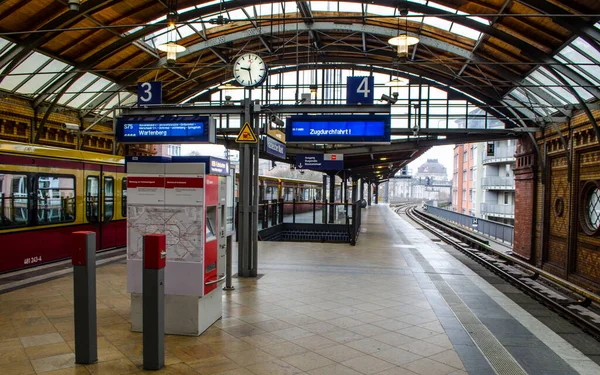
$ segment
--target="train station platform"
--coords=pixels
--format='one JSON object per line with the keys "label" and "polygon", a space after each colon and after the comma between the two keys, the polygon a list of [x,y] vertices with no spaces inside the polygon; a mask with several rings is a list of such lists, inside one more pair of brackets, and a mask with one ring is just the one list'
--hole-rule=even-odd
{"label": "train station platform", "polygon": [[[493,284],[459,261],[429,235],[384,205],[376,205],[364,210],[363,224],[357,246],[342,244],[261,242],[259,252],[259,277],[254,279],[234,278],[235,290],[224,295],[223,318],[199,337],[167,336],[165,340],[166,367],[158,373],[176,374],[265,375],[278,374],[347,375],[374,374],[382,375],[541,374],[600,374],[599,356],[580,351],[506,295],[511,285]],[[126,267],[123,261],[98,267],[97,275],[99,363],[84,366],[74,365],[74,348],[72,278],[67,276],[0,295],[0,374],[142,374],[142,335],[129,330],[130,303],[126,288]],[[592,350],[598,349],[595,339],[586,344]]]}

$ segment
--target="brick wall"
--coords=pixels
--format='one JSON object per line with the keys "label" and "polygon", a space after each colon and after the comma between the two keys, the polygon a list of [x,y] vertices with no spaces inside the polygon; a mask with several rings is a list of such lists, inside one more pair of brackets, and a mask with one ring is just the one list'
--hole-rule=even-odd
{"label": "brick wall", "polygon": [[513,250],[516,255],[525,259],[533,261],[535,252],[533,247],[534,221],[536,182],[535,166],[537,162],[535,150],[529,138],[519,139],[517,143],[516,161],[514,170],[515,180],[515,215],[514,234],[515,238],[514,243]]}

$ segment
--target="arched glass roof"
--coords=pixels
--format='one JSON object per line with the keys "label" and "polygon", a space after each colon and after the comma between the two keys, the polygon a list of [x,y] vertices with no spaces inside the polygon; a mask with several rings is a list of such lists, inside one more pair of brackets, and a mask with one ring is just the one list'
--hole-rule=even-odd
{"label": "arched glass roof", "polygon": [[[219,84],[231,80],[230,64],[241,51],[257,52],[264,56],[271,68],[310,64],[350,64],[383,68],[449,86],[495,110],[499,120],[532,125],[537,117],[566,113],[566,106],[596,101],[600,96],[600,32],[599,25],[600,3],[594,0],[558,0],[552,3],[529,0],[429,1],[425,0],[311,1],[266,2],[257,0],[217,1],[203,2],[188,0],[159,2],[148,0],[114,2],[106,0],[87,0],[82,3],[80,12],[71,12],[53,3],[51,8],[45,0],[16,0],[0,3],[0,90],[29,99],[35,108],[44,102],[77,109],[84,115],[108,116],[113,106],[136,103],[135,85],[137,81],[160,80],[164,82],[164,100],[173,104],[195,100]],[[398,59],[392,46],[387,44],[387,38],[404,32],[421,37],[421,42],[411,50],[407,60]],[[169,65],[157,46],[169,39],[188,47],[174,65]],[[171,32],[166,25],[167,4],[177,3],[178,22]],[[399,17],[402,8],[409,10],[407,17]],[[218,22],[220,15],[228,22]]]}

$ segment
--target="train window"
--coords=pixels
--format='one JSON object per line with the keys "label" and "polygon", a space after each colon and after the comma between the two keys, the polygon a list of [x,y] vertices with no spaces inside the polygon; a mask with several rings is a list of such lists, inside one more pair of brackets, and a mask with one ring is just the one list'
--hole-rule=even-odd
{"label": "train window", "polygon": [[37,220],[38,224],[44,224],[70,222],[75,221],[75,176],[63,176],[41,175],[37,177],[36,185],[37,187]]}
{"label": "train window", "polygon": [[122,201],[121,199],[121,204],[122,216],[125,217],[127,216],[127,178],[123,178],[122,180],[121,193]]}
{"label": "train window", "polygon": [[104,222],[109,222],[113,218],[114,214],[114,178],[110,177],[104,177]]}
{"label": "train window", "polygon": [[93,223],[98,222],[99,214],[98,210],[99,208],[99,201],[98,203],[99,195],[99,178],[96,176],[88,176],[86,182],[86,217],[88,221]]}
{"label": "train window", "polygon": [[5,174],[0,173],[0,228],[14,227],[21,226],[27,226],[29,223],[28,175]]}

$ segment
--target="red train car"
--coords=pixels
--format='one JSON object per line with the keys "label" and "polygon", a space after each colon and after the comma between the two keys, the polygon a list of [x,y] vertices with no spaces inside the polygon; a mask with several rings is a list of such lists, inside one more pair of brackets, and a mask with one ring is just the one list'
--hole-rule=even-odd
{"label": "red train car", "polygon": [[6,141],[0,141],[0,272],[19,269],[71,257],[71,232],[81,230],[97,232],[97,249],[101,250],[125,246],[126,240],[126,182],[123,157]]}

